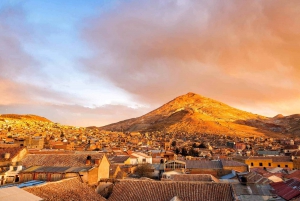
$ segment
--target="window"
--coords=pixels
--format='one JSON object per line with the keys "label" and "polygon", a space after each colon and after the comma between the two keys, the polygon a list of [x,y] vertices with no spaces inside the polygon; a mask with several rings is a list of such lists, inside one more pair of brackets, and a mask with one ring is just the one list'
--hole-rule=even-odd
{"label": "window", "polygon": [[252,161],[251,166],[253,166],[253,162]]}
{"label": "window", "polygon": [[259,166],[263,166],[263,164],[261,163],[259,163]]}
{"label": "window", "polygon": [[268,166],[271,166],[271,163],[268,163]]}
{"label": "window", "polygon": [[280,167],[280,165],[277,166]]}
{"label": "window", "polygon": [[288,165],[285,165],[285,167],[288,167]]}

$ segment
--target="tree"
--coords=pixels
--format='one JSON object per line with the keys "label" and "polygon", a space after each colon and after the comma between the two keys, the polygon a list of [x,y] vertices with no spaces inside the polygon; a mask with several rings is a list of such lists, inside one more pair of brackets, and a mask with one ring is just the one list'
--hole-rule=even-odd
{"label": "tree", "polygon": [[189,151],[189,155],[194,157],[198,157],[199,153],[193,148],[192,147]]}
{"label": "tree", "polygon": [[138,177],[150,177],[152,172],[153,172],[152,166],[150,164],[146,163],[144,164],[142,164],[137,167],[134,172]]}
{"label": "tree", "polygon": [[201,143],[199,146],[199,148],[207,148],[204,143]]}
{"label": "tree", "polygon": [[182,148],[182,154],[181,152],[182,156],[187,156],[188,154],[188,152],[186,148],[184,148],[186,147]]}

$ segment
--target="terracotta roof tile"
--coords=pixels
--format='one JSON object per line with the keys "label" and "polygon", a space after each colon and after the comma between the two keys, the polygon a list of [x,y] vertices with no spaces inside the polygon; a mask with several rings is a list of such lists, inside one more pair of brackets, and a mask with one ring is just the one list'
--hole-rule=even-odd
{"label": "terracotta roof tile", "polygon": [[176,175],[177,174],[173,175],[173,181],[200,181],[215,182],[219,182],[219,180],[213,176],[209,174],[184,174]]}
{"label": "terracotta roof tile", "polygon": [[231,188],[230,184],[222,183],[215,183],[193,182],[181,182],[151,181],[146,181],[129,180],[125,181],[122,181],[116,184],[111,195],[108,199],[110,201],[169,201],[175,196],[177,196],[183,201],[232,201],[233,199]]}
{"label": "terracotta roof tile", "polygon": [[85,184],[80,182],[77,178],[73,178],[71,179],[67,179],[56,182],[50,182],[43,185],[31,187],[23,188],[26,191],[44,199],[46,201],[71,201],[69,200],[76,201],[105,201],[107,200],[95,192],[96,191],[91,188]]}
{"label": "terracotta roof tile", "polygon": [[17,147],[12,147],[10,148],[0,148],[0,161],[3,160],[4,160],[5,154],[8,153],[10,154],[10,158],[12,158],[16,156],[22,149],[23,149],[25,148]]}
{"label": "terracotta roof tile", "polygon": [[[96,159],[101,159],[105,155],[103,154],[61,154],[57,155],[53,154],[28,154],[22,161],[23,166],[27,167],[34,166],[54,166],[59,167],[74,166],[78,167],[82,166],[86,166],[86,162],[87,156],[91,156],[92,160],[98,158]],[[92,166],[92,165],[93,164],[89,165]]]}

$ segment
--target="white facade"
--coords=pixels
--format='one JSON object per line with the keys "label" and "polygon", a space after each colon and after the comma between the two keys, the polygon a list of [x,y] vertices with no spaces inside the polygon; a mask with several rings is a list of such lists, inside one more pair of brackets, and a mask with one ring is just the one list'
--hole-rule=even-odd
{"label": "white facade", "polygon": [[131,154],[132,156],[137,157],[137,163],[140,164],[147,163],[152,164],[152,157],[140,152],[135,152]]}

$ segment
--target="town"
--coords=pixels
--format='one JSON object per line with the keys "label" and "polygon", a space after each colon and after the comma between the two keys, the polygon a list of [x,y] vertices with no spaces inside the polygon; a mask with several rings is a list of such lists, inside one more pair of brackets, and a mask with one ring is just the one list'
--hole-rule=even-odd
{"label": "town", "polygon": [[[0,192],[6,191],[10,188],[16,188],[27,196],[36,196],[30,200],[34,200],[67,200],[73,196],[75,200],[143,200],[205,200],[296,200],[300,195],[300,150],[300,138],[290,135],[286,135],[281,138],[259,137],[244,137],[198,133],[187,133],[182,131],[169,133],[164,131],[148,132],[123,132],[105,131],[95,127],[78,127],[66,126],[33,116],[2,115],[0,121]],[[198,191],[213,191],[208,194],[196,193],[187,189],[192,184],[197,186]],[[225,193],[220,195],[219,191]],[[139,186],[138,190],[134,186]]]}

